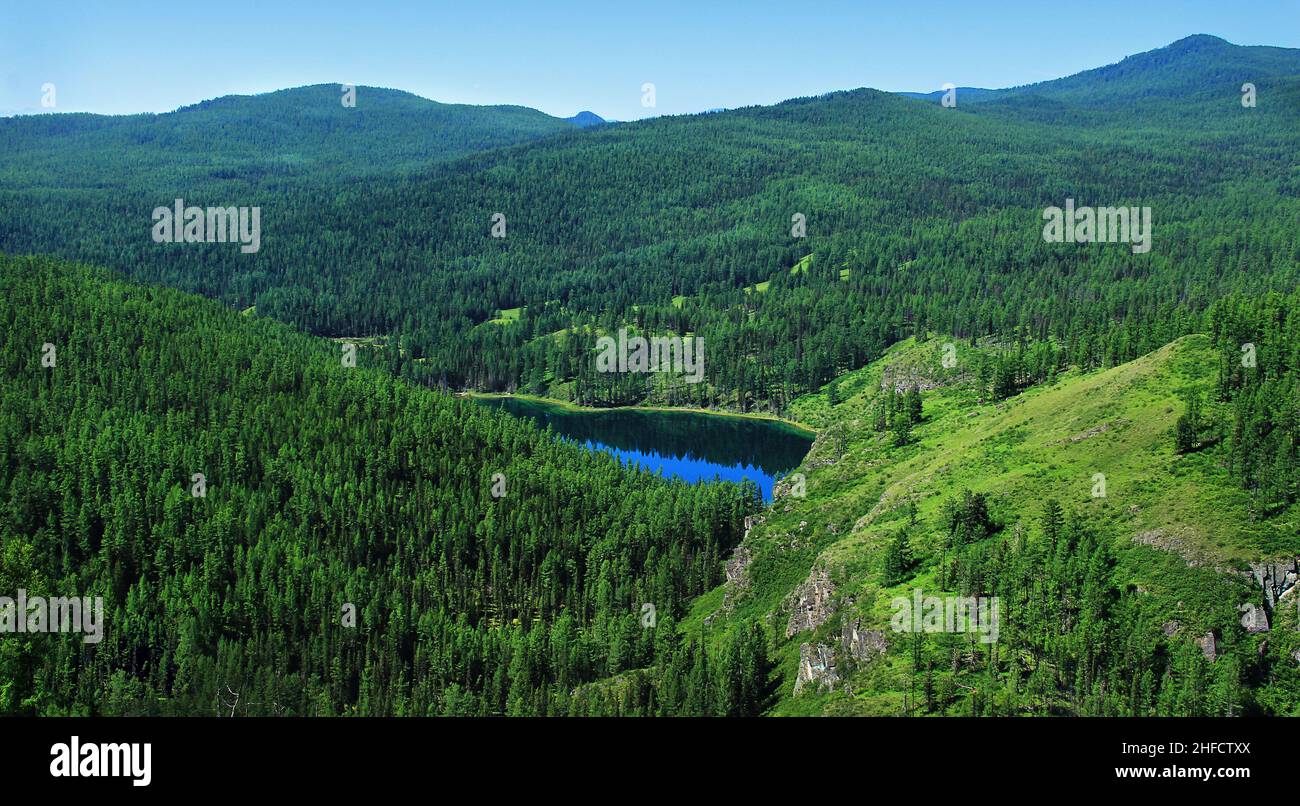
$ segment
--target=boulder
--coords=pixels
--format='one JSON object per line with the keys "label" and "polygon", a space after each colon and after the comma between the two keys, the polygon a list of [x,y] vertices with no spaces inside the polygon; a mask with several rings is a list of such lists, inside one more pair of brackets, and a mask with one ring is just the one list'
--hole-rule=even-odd
{"label": "boulder", "polygon": [[1264,607],[1251,603],[1245,603],[1238,608],[1243,614],[1241,621],[1242,626],[1246,628],[1247,632],[1253,634],[1269,631],[1270,627],[1268,615]]}
{"label": "boulder", "polygon": [[1214,662],[1217,658],[1217,640],[1213,631],[1209,631],[1203,636],[1197,639],[1197,643],[1207,661]]}

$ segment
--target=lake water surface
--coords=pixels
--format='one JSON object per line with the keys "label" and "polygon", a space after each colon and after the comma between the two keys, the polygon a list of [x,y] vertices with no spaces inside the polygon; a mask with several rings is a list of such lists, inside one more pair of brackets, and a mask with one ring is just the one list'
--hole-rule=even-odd
{"label": "lake water surface", "polygon": [[812,445],[812,435],[784,423],[750,418],[721,416],[684,411],[662,411],[637,409],[581,410],[529,399],[502,397],[474,399],[480,404],[504,410],[514,416],[531,419],[543,427],[550,426],[557,435],[593,450],[606,451],[629,463],[634,462],[665,475],[675,475],[691,483],[718,478],[731,481],[751,480],[761,489],[764,501],[771,501],[774,482],[798,466]]}

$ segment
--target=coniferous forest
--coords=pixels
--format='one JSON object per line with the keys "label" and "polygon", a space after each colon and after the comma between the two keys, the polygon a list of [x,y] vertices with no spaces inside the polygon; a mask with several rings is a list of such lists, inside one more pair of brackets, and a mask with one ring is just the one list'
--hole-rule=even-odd
{"label": "coniferous forest", "polygon": [[[37,114],[0,117],[0,595],[103,597],[103,640],[6,629],[0,637],[0,715],[51,716],[1300,716],[1300,51],[1197,35],[1065,78],[1005,89],[922,94],[847,88],[773,104],[623,122],[558,118],[524,106],[437,103],[400,90],[360,86],[350,107],[334,83],[212,99],[155,115]],[[782,422],[811,441],[798,466],[774,471],[771,491],[720,475],[694,483],[480,403],[488,394],[520,395],[574,411],[628,406]],[[151,212],[182,204],[260,209],[260,249],[215,240],[159,242]],[[664,372],[605,371],[596,360],[599,339],[625,333],[704,346],[700,382]],[[1149,242],[1059,243],[1045,237],[1046,209],[1078,206],[1150,209]],[[968,630],[896,615],[914,592],[998,605]],[[688,457],[707,440],[673,431],[671,458]]]}
{"label": "coniferous forest", "polygon": [[[4,643],[5,712],[57,714],[174,714],[232,712],[243,714],[479,715],[740,713],[757,708],[765,648],[744,634],[715,654],[674,637],[687,602],[720,582],[722,557],[740,540],[743,517],[757,507],[753,491],[732,485],[693,486],[623,469],[611,458],[557,442],[503,415],[403,383],[374,368],[344,369],[332,346],[167,289],[132,286],[85,268],[36,258],[6,260],[3,267],[6,373],[4,414],[5,586],[39,592],[73,589],[104,596],[113,630],[89,652],[78,634],[59,642]],[[30,360],[34,337],[59,345],[52,369]],[[654,603],[659,629],[643,630],[641,604]],[[614,691],[585,685],[626,674],[628,682]],[[506,494],[493,498],[491,475],[503,475]],[[354,606],[357,629],[345,629],[347,604]],[[193,472],[204,475],[203,496],[194,495]]]}

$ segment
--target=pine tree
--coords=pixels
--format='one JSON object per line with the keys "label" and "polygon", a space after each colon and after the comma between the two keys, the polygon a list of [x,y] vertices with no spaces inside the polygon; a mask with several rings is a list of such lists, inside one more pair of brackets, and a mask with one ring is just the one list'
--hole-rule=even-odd
{"label": "pine tree", "polygon": [[1200,402],[1199,395],[1193,393],[1185,396],[1184,400],[1186,409],[1184,414],[1178,418],[1175,428],[1175,446],[1179,453],[1188,453],[1196,449],[1199,443],[1199,435],[1201,427]]}
{"label": "pine tree", "polygon": [[906,529],[900,529],[891,540],[884,555],[883,584],[887,587],[899,584],[907,578],[912,567],[913,559]]}
{"label": "pine tree", "polygon": [[913,425],[918,424],[922,421],[922,401],[919,389],[915,384],[909,388],[906,398],[906,408],[909,419]]}

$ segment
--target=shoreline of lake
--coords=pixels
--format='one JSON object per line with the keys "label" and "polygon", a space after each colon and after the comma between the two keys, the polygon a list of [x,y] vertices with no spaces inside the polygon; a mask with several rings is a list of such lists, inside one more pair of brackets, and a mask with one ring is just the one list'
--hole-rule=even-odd
{"label": "shoreline of lake", "polygon": [[463,398],[477,406],[489,407],[532,422],[560,437],[594,451],[608,452],[628,464],[636,464],[667,476],[676,476],[694,484],[717,478],[734,482],[753,481],[765,502],[772,499],[777,481],[798,467],[816,439],[816,433],[773,417],[749,416],[700,416],[717,412],[659,406],[585,407],[535,396],[499,394],[477,394]]}
{"label": "shoreline of lake", "polygon": [[455,393],[457,397],[488,399],[517,399],[540,404],[549,405],[576,412],[613,412],[624,411],[677,412],[708,415],[726,418],[756,420],[780,424],[801,432],[814,439],[819,433],[809,425],[776,415],[682,406],[644,405],[638,404],[607,407],[585,406],[568,401],[544,396],[519,393],[498,393],[469,391]]}

